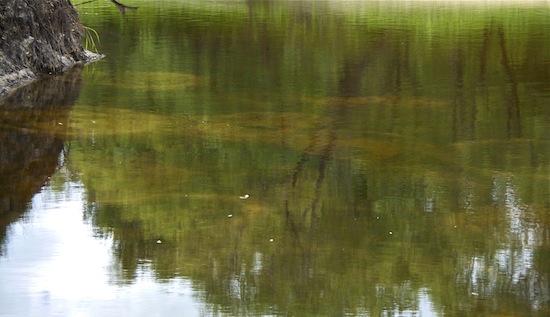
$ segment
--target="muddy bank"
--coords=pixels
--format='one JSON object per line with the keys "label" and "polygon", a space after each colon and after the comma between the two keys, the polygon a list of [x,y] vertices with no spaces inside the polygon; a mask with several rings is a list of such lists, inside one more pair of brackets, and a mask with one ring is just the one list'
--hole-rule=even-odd
{"label": "muddy bank", "polygon": [[42,75],[59,74],[77,63],[84,63],[100,58],[100,56],[85,50],[82,45],[81,39],[84,34],[84,28],[79,22],[77,13],[69,0],[0,0],[0,96],[4,95],[11,90]]}

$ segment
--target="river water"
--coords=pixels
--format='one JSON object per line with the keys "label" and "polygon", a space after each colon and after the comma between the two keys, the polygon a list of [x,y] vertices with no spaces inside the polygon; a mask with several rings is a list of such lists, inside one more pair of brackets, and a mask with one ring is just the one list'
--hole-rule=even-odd
{"label": "river water", "polygon": [[107,55],[103,60],[26,86],[0,103],[0,316],[550,316],[550,6],[548,1],[523,2],[335,1],[159,1],[125,0],[124,4],[140,8],[122,13],[109,1],[94,1],[77,7],[88,34],[87,48]]}

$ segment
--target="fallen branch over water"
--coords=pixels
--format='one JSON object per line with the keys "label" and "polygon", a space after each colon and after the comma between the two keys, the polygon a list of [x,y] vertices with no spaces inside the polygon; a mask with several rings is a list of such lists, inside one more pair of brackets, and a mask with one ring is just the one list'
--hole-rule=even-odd
{"label": "fallen branch over water", "polygon": [[[126,11],[127,10],[134,11],[138,9],[138,7],[131,6],[127,6],[119,2],[114,0],[110,0],[111,2],[115,4],[120,12],[124,14]],[[98,1],[96,0],[90,0],[88,1],[87,1],[73,5],[76,6],[74,7],[78,6],[94,2]]]}

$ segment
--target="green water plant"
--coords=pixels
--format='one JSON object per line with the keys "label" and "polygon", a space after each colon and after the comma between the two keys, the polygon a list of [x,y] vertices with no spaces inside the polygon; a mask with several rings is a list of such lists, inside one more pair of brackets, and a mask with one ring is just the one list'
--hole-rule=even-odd
{"label": "green water plant", "polygon": [[97,45],[100,43],[100,38],[98,32],[94,29],[90,27],[84,26],[83,25],[84,31],[84,41],[85,49],[91,51],[95,52],[93,53],[98,53]]}

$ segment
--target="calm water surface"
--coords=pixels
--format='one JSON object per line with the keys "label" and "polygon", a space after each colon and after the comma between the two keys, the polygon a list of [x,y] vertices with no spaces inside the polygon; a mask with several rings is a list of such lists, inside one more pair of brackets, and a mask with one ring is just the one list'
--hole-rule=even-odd
{"label": "calm water surface", "polygon": [[103,60],[59,77],[42,80],[0,101],[0,316],[549,316],[550,310],[550,7],[547,1],[515,3],[280,1],[160,1],[127,0],[123,3],[141,8],[121,14],[111,2],[99,1],[79,6],[82,22],[99,33],[99,40],[90,30],[88,46],[107,55]]}

